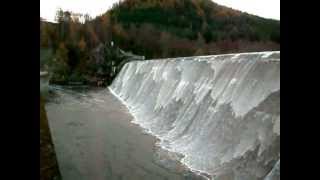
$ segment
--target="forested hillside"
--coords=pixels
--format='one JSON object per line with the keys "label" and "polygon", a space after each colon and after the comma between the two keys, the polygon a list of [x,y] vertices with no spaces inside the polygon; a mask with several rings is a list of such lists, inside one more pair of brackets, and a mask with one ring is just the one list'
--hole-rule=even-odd
{"label": "forested hillside", "polygon": [[[244,13],[216,4],[209,0],[127,0],[116,5],[108,12],[104,15],[95,19],[96,22],[111,22],[115,28],[114,37],[119,45],[127,49],[131,49],[137,53],[144,54],[151,58],[162,57],[191,56],[190,55],[214,54],[230,52],[251,51],[272,50],[280,48],[280,22],[262,18]],[[102,29],[108,28],[101,26]],[[101,25],[104,23],[96,23]]]}
{"label": "forested hillside", "polygon": [[[120,60],[110,54],[110,41],[114,42],[115,46],[127,51],[146,56],[147,59],[157,58],[214,54],[237,52],[280,50],[280,21],[263,18],[251,15],[216,4],[209,0],[124,0],[116,4],[104,14],[93,19],[86,15],[82,16],[69,12],[58,10],[56,17],[57,23],[50,23],[40,19],[40,43],[42,56],[41,65],[51,67],[54,74],[53,79],[62,82],[71,80],[84,81],[90,79],[106,77],[110,74],[110,65],[122,63],[115,63]],[[84,22],[79,21],[82,17]]]}

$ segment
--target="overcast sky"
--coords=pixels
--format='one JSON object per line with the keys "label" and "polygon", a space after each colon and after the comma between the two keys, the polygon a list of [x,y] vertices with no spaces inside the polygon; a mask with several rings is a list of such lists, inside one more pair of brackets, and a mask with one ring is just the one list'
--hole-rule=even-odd
{"label": "overcast sky", "polygon": [[[50,21],[54,21],[55,13],[58,8],[62,8],[64,10],[69,10],[73,12],[82,13],[84,14],[87,13],[94,17],[98,15],[102,14],[107,11],[111,7],[113,3],[119,0],[40,0],[40,16]],[[252,14],[267,18],[277,19],[280,20],[280,0],[212,0],[219,4],[243,11]]]}

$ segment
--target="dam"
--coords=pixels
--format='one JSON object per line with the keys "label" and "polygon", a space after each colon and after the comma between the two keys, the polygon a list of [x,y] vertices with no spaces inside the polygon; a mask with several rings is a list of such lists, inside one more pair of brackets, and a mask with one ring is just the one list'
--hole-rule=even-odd
{"label": "dam", "polygon": [[52,129],[53,139],[57,153],[60,170],[64,180],[78,179],[82,180],[119,179],[138,180],[161,179],[165,180],[186,179],[243,180],[275,180],[280,179],[280,52],[258,52],[252,53],[231,54],[136,61],[126,63],[111,85],[106,89],[78,91],[57,88],[58,98],[47,105],[49,122]]}

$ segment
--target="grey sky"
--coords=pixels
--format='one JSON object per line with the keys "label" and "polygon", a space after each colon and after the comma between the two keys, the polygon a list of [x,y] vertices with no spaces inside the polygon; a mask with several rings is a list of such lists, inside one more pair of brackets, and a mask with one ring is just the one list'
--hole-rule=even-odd
{"label": "grey sky", "polygon": [[[62,8],[64,10],[68,10],[79,13],[87,13],[94,17],[98,15],[102,14],[107,11],[111,7],[113,3],[118,2],[118,0],[40,0],[40,16],[50,21],[54,20],[55,13],[58,8]],[[280,0],[213,0],[217,3],[223,5],[246,12],[252,14],[267,18],[277,19],[280,20]]]}

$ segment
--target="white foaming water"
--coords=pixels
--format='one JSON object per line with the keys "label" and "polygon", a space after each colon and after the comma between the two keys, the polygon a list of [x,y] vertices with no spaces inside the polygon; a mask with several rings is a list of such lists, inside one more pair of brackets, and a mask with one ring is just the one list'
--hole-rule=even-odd
{"label": "white foaming water", "polygon": [[280,52],[261,52],[255,53],[228,54],[224,55],[193,57],[188,57],[169,59],[130,62],[125,65],[112,84],[108,89],[126,104],[134,118],[134,123],[138,124],[160,139],[159,145],[168,150],[180,153],[184,155],[182,162],[192,169],[210,174],[215,179],[234,179],[241,180],[270,179],[271,173],[280,157]]}

